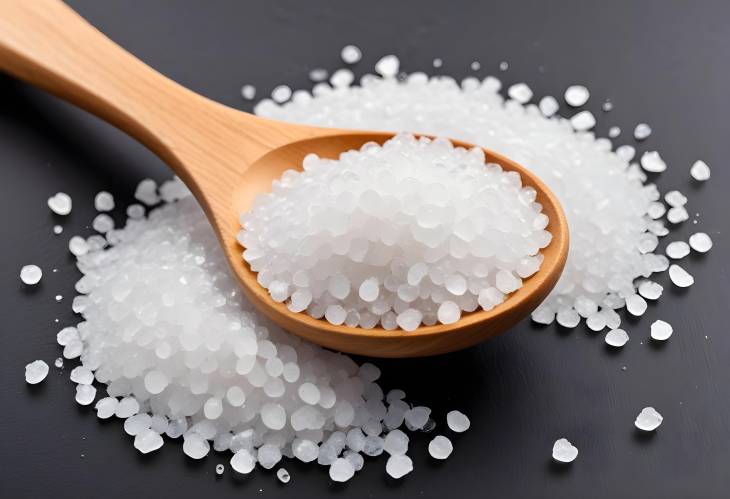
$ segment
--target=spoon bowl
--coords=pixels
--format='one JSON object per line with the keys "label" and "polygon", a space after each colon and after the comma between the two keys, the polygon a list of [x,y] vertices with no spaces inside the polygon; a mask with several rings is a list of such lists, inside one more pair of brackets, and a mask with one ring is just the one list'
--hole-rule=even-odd
{"label": "spoon bowl", "polygon": [[[272,184],[286,169],[301,169],[302,159],[309,153],[333,159],[368,142],[384,143],[395,134],[384,132],[366,132],[329,129],[283,123],[264,119],[218,104],[183,87],[150,68],[103,35],[59,0],[36,0],[32,2],[3,2],[0,8],[0,68],[93,113],[140,140],[172,168],[189,187],[205,211],[224,250],[226,259],[249,300],[258,310],[284,329],[322,346],[346,352],[379,357],[407,357],[433,355],[468,347],[503,332],[524,318],[545,299],[559,279],[568,254],[568,223],[557,199],[538,177],[513,161],[485,149],[486,161],[500,164],[506,170],[519,172],[524,185],[533,187],[549,221],[547,228],[554,238],[542,251],[544,258],[540,271],[524,281],[523,286],[494,309],[463,314],[458,322],[448,325],[423,326],[414,331],[352,328],[290,311],[284,304],[273,301],[242,257],[243,249],[237,241],[240,214],[250,209],[257,194],[271,191]],[[463,142],[453,141],[456,146],[474,147]]]}

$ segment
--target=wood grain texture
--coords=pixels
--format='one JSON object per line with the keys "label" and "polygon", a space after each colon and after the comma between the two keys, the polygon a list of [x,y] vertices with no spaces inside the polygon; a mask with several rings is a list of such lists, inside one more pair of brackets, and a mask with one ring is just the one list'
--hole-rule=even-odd
{"label": "wood grain texture", "polygon": [[[239,214],[249,209],[258,194],[269,191],[272,183],[288,168],[300,169],[305,154],[314,153],[326,158],[336,158],[341,152],[358,148],[367,142],[384,143],[393,134],[380,132],[357,132],[296,125],[264,119],[226,107],[193,92],[158,73],[113,42],[59,0],[13,1],[0,3],[0,68],[87,110],[125,131],[147,146],[172,168],[190,188],[204,209],[215,230],[231,268],[256,308],[285,329],[318,344],[345,352],[381,357],[407,357],[433,355],[465,348],[503,332],[530,314],[544,299],[557,282],[567,259],[569,240],[567,221],[558,201],[541,180],[517,163],[486,149],[487,161],[499,163],[504,169],[520,173],[524,184],[533,187],[550,222],[547,228],[553,235],[552,243],[544,250],[542,267],[502,304],[489,311],[478,311],[464,315],[455,324],[424,326],[412,332],[354,328],[333,325],[302,313],[291,313],[284,304],[273,301],[241,256],[243,249],[236,240]],[[458,146],[473,147],[470,143],[454,142]]]}

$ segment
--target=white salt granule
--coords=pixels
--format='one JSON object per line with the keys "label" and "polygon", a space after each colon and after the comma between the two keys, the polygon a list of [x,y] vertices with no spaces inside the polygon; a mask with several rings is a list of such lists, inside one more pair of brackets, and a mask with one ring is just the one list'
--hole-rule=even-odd
{"label": "white salt granule", "polygon": [[398,429],[394,429],[388,433],[384,439],[383,448],[384,451],[391,455],[404,455],[408,450],[409,438],[405,433]]}
{"label": "white salt granule", "polygon": [[61,234],[63,231],[63,227],[60,225],[54,225],[53,229],[53,233],[57,235]]}
{"label": "white salt granule", "polygon": [[256,94],[256,90],[255,86],[248,84],[246,84],[242,86],[241,90],[241,94],[244,99],[248,100],[252,100],[255,98]]}
{"label": "white salt granule", "polygon": [[54,366],[57,368],[63,368],[64,364],[63,358],[62,357],[58,357],[54,362]]}
{"label": "white salt granule", "polygon": [[140,406],[137,400],[133,396],[129,396],[121,399],[117,405],[115,412],[115,415],[119,418],[125,419],[130,417],[138,413],[140,409]]}
{"label": "white salt granule", "polygon": [[388,475],[395,479],[399,479],[411,472],[413,469],[413,464],[411,458],[406,455],[400,454],[402,455],[393,455],[389,457],[386,463],[386,471]]}
{"label": "white salt granule", "polygon": [[63,297],[62,295],[56,295],[55,297],[55,301],[58,302],[62,301]]}
{"label": "white salt granule", "polygon": [[87,253],[89,249],[88,243],[83,237],[79,236],[72,236],[69,241],[69,251],[75,256],[81,256]]}
{"label": "white salt granule", "polygon": [[345,482],[352,478],[354,475],[355,470],[351,462],[346,459],[342,458],[337,458],[330,466],[329,475],[332,480],[336,482]]}
{"label": "white salt granule", "polygon": [[621,145],[616,150],[616,155],[621,159],[626,162],[630,161],[634,158],[635,154],[635,148],[630,145]]}
{"label": "white salt granule", "polygon": [[362,57],[362,52],[357,46],[353,45],[347,45],[342,49],[340,54],[342,61],[348,64],[354,64],[360,61]]}
{"label": "white salt granule", "polygon": [[97,417],[100,419],[108,419],[115,415],[115,412],[119,402],[117,398],[113,397],[104,397],[106,398],[99,399],[95,405],[95,408],[97,412]]}
{"label": "white salt granule", "polygon": [[216,465],[215,469],[216,475],[220,476],[224,474],[225,470],[225,466],[221,463],[220,463]]}
{"label": "white salt granule", "polygon": [[554,115],[558,111],[559,107],[559,103],[554,97],[550,96],[545,96],[540,100],[539,104],[539,108],[542,114],[546,117],[550,117]]}
{"label": "white salt granule", "polygon": [[590,96],[589,90],[585,86],[581,85],[570,85],[566,90],[564,94],[564,98],[567,104],[573,107],[579,107],[584,105],[588,100]]}
{"label": "white salt granule", "polygon": [[575,460],[578,455],[578,450],[571,442],[564,438],[562,438],[555,441],[552,451],[552,458],[558,462],[569,463]]}
{"label": "white salt granule", "polygon": [[31,384],[37,384],[43,381],[46,377],[49,371],[49,367],[45,361],[41,360],[35,360],[25,366],[25,377],[26,383]]}
{"label": "white salt granule", "polygon": [[42,271],[40,267],[36,265],[32,264],[30,265],[26,265],[21,268],[20,274],[20,278],[23,283],[27,285],[34,285],[41,281],[42,275]]}
{"label": "white salt granule", "polygon": [[469,429],[470,425],[470,421],[468,417],[458,410],[454,410],[447,413],[447,424],[450,429],[456,433],[460,433],[464,432]]}
{"label": "white salt granule", "polygon": [[94,376],[92,372],[87,368],[83,366],[78,366],[73,369],[70,374],[70,380],[75,383],[79,384],[88,385],[92,384],[94,380]]}
{"label": "white salt granule", "polygon": [[378,323],[385,329],[416,330],[421,324],[452,323],[459,319],[462,311],[493,308],[522,286],[522,280],[538,270],[542,262],[540,251],[553,237],[544,229],[549,221],[535,202],[536,191],[522,186],[520,176],[484,162],[483,150],[456,148],[447,139],[417,139],[409,134],[400,134],[382,145],[366,144],[360,150],[343,153],[338,160],[322,159],[310,154],[303,160],[304,172],[286,171],[272,193],[259,196],[250,212],[241,216],[242,229],[237,238],[245,248],[243,256],[274,301],[285,302],[290,311],[302,311],[335,325],[372,327]]}
{"label": "white salt granule", "polygon": [[98,214],[92,222],[92,228],[98,232],[105,234],[114,228],[114,222],[112,218],[108,215],[104,214]]}
{"label": "white salt granule", "polygon": [[620,127],[616,126],[612,126],[608,131],[608,135],[610,138],[614,138],[618,137],[621,133],[621,131]]}
{"label": "white salt granule", "polygon": [[675,259],[680,259],[686,257],[690,252],[690,245],[683,241],[675,241],[668,244],[665,251],[668,257]]}
{"label": "white salt granule", "polygon": [[672,264],[669,268],[669,275],[671,280],[675,285],[679,287],[684,288],[691,286],[694,282],[694,278],[688,272],[678,265]]}
{"label": "white salt granule", "polygon": [[335,88],[341,88],[348,87],[354,80],[354,74],[348,69],[342,69],[337,70],[333,73],[330,79],[331,85]]}
{"label": "white salt granule", "polygon": [[162,447],[164,442],[161,436],[157,433],[150,429],[145,429],[136,435],[134,441],[134,447],[143,454],[147,454],[156,450]]}
{"label": "white salt granule", "polygon": [[155,181],[151,179],[143,179],[138,185],[135,192],[134,197],[148,206],[156,205],[160,200],[157,190],[157,185]]}
{"label": "white salt granule", "polygon": [[579,112],[573,116],[570,120],[572,127],[577,131],[585,131],[589,130],[595,126],[596,122],[594,115],[589,111],[585,110]]}
{"label": "white salt granule", "polygon": [[242,474],[248,474],[255,468],[256,460],[249,450],[245,449],[241,449],[234,453],[234,454],[230,461],[231,468],[235,471]]}
{"label": "white salt granule", "polygon": [[668,210],[667,215],[667,220],[673,224],[677,224],[687,220],[689,218],[689,214],[684,206],[676,206],[678,207],[673,207]]}
{"label": "white salt granule", "polygon": [[685,205],[688,201],[687,197],[683,195],[680,191],[676,190],[672,190],[665,194],[664,198],[668,205],[672,207],[681,207]]}
{"label": "white salt granule", "polygon": [[622,329],[612,329],[606,334],[605,339],[605,343],[613,347],[622,347],[629,341],[629,337],[627,333]]}
{"label": "white salt granule", "polygon": [[94,400],[96,396],[96,388],[90,385],[85,384],[81,384],[76,386],[76,394],[75,399],[78,404],[83,405],[90,405]]}
{"label": "white salt granule", "polygon": [[67,193],[59,192],[49,198],[47,202],[49,208],[55,213],[59,215],[67,215],[71,212],[72,208],[72,201],[71,197]]}
{"label": "white salt granule", "polygon": [[310,80],[316,83],[322,82],[328,79],[329,74],[327,70],[322,68],[315,68],[310,70],[308,74]]}
{"label": "white salt granule", "polygon": [[394,55],[386,55],[377,62],[375,66],[375,71],[379,74],[385,78],[392,78],[396,76],[399,70],[400,62],[398,58]]}
{"label": "white salt granule", "polygon": [[95,195],[94,204],[96,210],[102,212],[110,211],[114,209],[115,205],[114,199],[112,194],[106,191],[101,191]]}
{"label": "white salt granule", "polygon": [[441,460],[447,459],[451,454],[453,450],[453,446],[451,442],[446,436],[438,435],[432,439],[429,443],[428,448],[429,453],[433,458]]}
{"label": "white salt granule", "polygon": [[443,63],[442,59],[438,58],[435,58],[432,63],[433,67],[436,68],[440,68],[443,64]]}
{"label": "white salt granule", "polygon": [[694,250],[700,253],[705,253],[709,251],[712,247],[713,243],[709,235],[703,232],[698,232],[693,234],[689,238],[689,246]]}
{"label": "white salt granule", "polygon": [[477,70],[481,69],[481,63],[478,61],[473,61],[470,65],[470,69],[474,71],[479,71]]}
{"label": "white salt granule", "polygon": [[509,87],[508,92],[508,96],[512,99],[522,104],[524,104],[528,102],[532,99],[533,93],[529,86],[524,83],[517,83]]}
{"label": "white salt granule", "polygon": [[[193,459],[201,459],[209,453],[210,449],[210,445],[207,440],[197,433],[193,432],[188,432],[183,435],[183,452],[189,457]],[[240,469],[244,469],[244,465],[240,462],[242,459],[237,452],[231,460],[231,464],[232,468],[241,473],[247,473]],[[250,465],[252,470],[255,462]]]}
{"label": "white salt granule", "polygon": [[636,428],[645,431],[652,431],[659,427],[662,424],[663,418],[653,407],[646,407],[640,412],[635,421]]}
{"label": "white salt granule", "polygon": [[608,112],[612,111],[614,106],[611,100],[607,99],[602,103],[601,107],[604,112]]}
{"label": "white salt granule", "polygon": [[633,294],[625,298],[627,311],[631,314],[635,316],[639,316],[643,315],[647,308],[647,304],[645,300],[638,294]]}
{"label": "white salt granule", "polygon": [[643,298],[651,300],[657,300],[662,294],[663,290],[663,286],[655,282],[647,280],[640,281],[638,288],[638,292]]}
{"label": "white salt granule", "polygon": [[509,63],[506,61],[502,61],[499,63],[499,67],[500,71],[507,71],[509,68]]}
{"label": "white salt granule", "polygon": [[661,341],[665,341],[672,335],[673,331],[672,326],[668,323],[662,320],[657,320],[651,324],[651,338],[655,340]]}
{"label": "white salt granule", "polygon": [[710,167],[702,160],[698,160],[691,166],[690,173],[694,180],[703,182],[709,180],[711,173]]}
{"label": "white salt granule", "polygon": [[292,95],[292,91],[290,87],[286,85],[278,85],[273,89],[271,93],[271,97],[275,103],[283,103],[289,100]]}
{"label": "white salt granule", "polygon": [[666,170],[667,166],[666,164],[657,151],[648,151],[643,154],[640,161],[642,168],[648,172],[657,173],[662,172]]}
{"label": "white salt granule", "polygon": [[284,468],[279,468],[276,473],[278,479],[281,483],[285,483],[285,484],[289,482],[291,478],[290,473]]}
{"label": "white salt granule", "polygon": [[649,137],[652,131],[651,127],[645,123],[639,123],[634,130],[634,138],[637,140],[644,140]]}

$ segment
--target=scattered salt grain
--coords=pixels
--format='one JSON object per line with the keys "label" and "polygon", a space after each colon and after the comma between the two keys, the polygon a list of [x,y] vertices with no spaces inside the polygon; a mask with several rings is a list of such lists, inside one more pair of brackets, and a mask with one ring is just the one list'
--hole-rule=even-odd
{"label": "scattered salt grain", "polygon": [[285,483],[285,484],[289,482],[291,478],[290,473],[284,468],[279,468],[276,473],[278,479],[281,483]]}
{"label": "scattered salt grain", "polygon": [[694,282],[694,278],[688,272],[678,265],[672,264],[669,268],[669,275],[671,280],[675,285],[679,287],[684,288],[691,286]]}
{"label": "scattered salt grain", "polygon": [[427,423],[431,413],[431,409],[427,407],[419,406],[412,408],[405,412],[405,421],[409,429],[415,430],[422,429]]}
{"label": "scattered salt grain", "polygon": [[408,449],[409,438],[405,433],[398,429],[394,429],[387,434],[384,440],[383,447],[384,451],[391,455],[401,455],[406,453]]}
{"label": "scattered salt grain", "polygon": [[332,480],[336,482],[345,482],[351,479],[354,475],[355,471],[353,466],[351,462],[344,458],[337,458],[330,466],[329,475]]}
{"label": "scattered salt grain", "polygon": [[362,57],[362,52],[357,46],[353,45],[346,45],[341,51],[341,60],[347,64],[354,64],[360,61]]}
{"label": "scattered salt grain", "polygon": [[59,357],[55,359],[54,364],[55,367],[60,369],[63,368],[64,364],[63,358],[61,357]]}
{"label": "scattered salt grain", "polygon": [[96,396],[96,388],[90,385],[82,384],[76,386],[76,394],[75,399],[78,404],[83,405],[90,405],[94,400]]}
{"label": "scattered salt grain", "polygon": [[23,283],[27,285],[35,285],[41,280],[42,276],[42,270],[36,265],[30,264],[32,265],[26,265],[21,268],[20,274],[20,278]]}
{"label": "scattered salt grain", "polygon": [[26,383],[31,384],[37,384],[43,381],[46,377],[49,371],[49,367],[45,361],[39,360],[35,360],[25,366],[25,379]]}
{"label": "scattered salt grain", "polygon": [[460,411],[456,410],[451,410],[453,411],[448,412],[446,417],[448,427],[453,431],[457,433],[461,433],[467,431],[470,426],[470,421],[468,417]]}
{"label": "scattered salt grain", "polygon": [[[193,459],[201,459],[209,453],[210,447],[209,441],[197,433],[193,432],[189,432],[183,436],[184,440],[183,445],[183,452],[189,457]],[[237,471],[241,473],[246,473],[245,471],[241,471],[244,467],[241,456],[237,452],[231,460],[231,466]],[[252,457],[249,471],[253,469],[255,462]],[[246,451],[238,451],[242,453]],[[234,466],[234,459],[236,464]]]}
{"label": "scattered salt grain", "polygon": [[653,407],[646,407],[640,412],[635,421],[636,428],[645,431],[652,431],[659,427],[662,424],[663,418]]}
{"label": "scattered salt grain", "polygon": [[663,290],[663,286],[655,282],[647,280],[644,280],[639,284],[638,289],[639,294],[646,299],[657,300],[662,294]]}
{"label": "scattered salt grain", "polygon": [[58,302],[62,301],[63,297],[62,295],[56,295],[55,297],[55,301]]}
{"label": "scattered salt grain", "polygon": [[342,69],[337,70],[333,73],[330,79],[330,82],[334,88],[342,88],[350,86],[354,80],[354,74],[348,69]]}
{"label": "scattered salt grain", "polygon": [[611,100],[608,99],[603,102],[601,107],[604,112],[610,112],[613,108],[614,106]]}
{"label": "scattered salt grain", "polygon": [[667,215],[667,220],[673,224],[677,224],[687,220],[689,218],[689,214],[684,206],[676,206],[678,207],[673,207],[668,210]]}
{"label": "scattered salt grain", "polygon": [[703,182],[708,180],[711,175],[711,171],[709,166],[702,160],[698,160],[691,166],[690,173],[694,180]]}
{"label": "scattered salt grain", "polygon": [[316,83],[326,81],[329,75],[328,70],[321,68],[315,68],[310,70],[308,75],[310,80]]}
{"label": "scattered salt grain", "polygon": [[117,398],[113,397],[106,397],[98,400],[95,406],[97,413],[97,417],[100,419],[108,419],[115,415],[115,412],[119,402]]}
{"label": "scattered salt grain", "polygon": [[545,96],[540,100],[539,104],[539,108],[542,114],[546,117],[550,117],[554,115],[558,111],[559,107],[559,103],[554,97],[550,96]]}
{"label": "scattered salt grain", "polygon": [[411,472],[413,469],[413,463],[410,457],[406,455],[391,455],[386,462],[386,471],[388,475],[395,479],[399,479]]}
{"label": "scattered salt grain", "polygon": [[662,172],[666,170],[667,166],[666,164],[657,151],[646,151],[642,156],[640,162],[642,167],[645,171],[653,173],[657,173]]}
{"label": "scattered salt grain", "polygon": [[626,162],[630,161],[634,158],[635,154],[635,148],[630,145],[621,145],[616,150],[616,155],[620,158]]}
{"label": "scattered salt grain", "polygon": [[54,225],[53,229],[53,233],[57,235],[61,234],[63,231],[63,227],[59,225]]}
{"label": "scattered salt grain", "polygon": [[121,399],[118,404],[115,411],[115,416],[119,418],[125,419],[131,417],[139,412],[140,408],[138,401],[133,397],[129,396]]}
{"label": "scattered salt grain", "polygon": [[477,70],[481,69],[481,63],[478,61],[473,61],[470,65],[470,69],[474,71],[479,71]]}
{"label": "scattered salt grain", "polygon": [[429,443],[428,448],[429,453],[433,458],[441,460],[447,459],[451,454],[453,450],[453,445],[450,440],[446,436],[438,435],[432,439]]}
{"label": "scattered salt grain", "polygon": [[665,194],[664,198],[668,205],[672,207],[680,207],[685,206],[688,200],[687,197],[683,195],[680,191],[672,190]]}
{"label": "scattered salt grain", "polygon": [[556,461],[564,463],[569,463],[575,460],[578,455],[578,450],[572,443],[563,437],[555,442],[552,451],[552,458]]}
{"label": "scattered salt grain", "polygon": [[242,449],[235,452],[230,461],[231,468],[235,471],[242,474],[248,474],[255,468],[256,460],[252,454],[246,449]]}
{"label": "scattered salt grain", "polygon": [[290,87],[286,85],[278,85],[273,89],[271,93],[271,97],[275,103],[283,103],[289,100],[292,95],[292,91]]}
{"label": "scattered salt grain", "polygon": [[595,126],[596,122],[594,115],[589,111],[585,110],[579,112],[572,117],[571,116],[570,122],[573,128],[577,131],[585,131],[589,130]]}
{"label": "scattered salt grain", "polygon": [[256,87],[252,85],[248,84],[246,84],[241,87],[241,94],[244,99],[248,100],[252,100],[255,98],[256,94]]}
{"label": "scattered salt grain", "polygon": [[114,209],[115,205],[114,199],[112,194],[106,191],[101,191],[96,194],[94,201],[94,206],[97,211],[105,212],[110,211]]}
{"label": "scattered salt grain", "polygon": [[627,333],[622,329],[612,329],[606,334],[605,339],[605,343],[613,347],[622,347],[629,341],[629,337]]}
{"label": "scattered salt grain", "polygon": [[75,383],[84,385],[88,385],[92,384],[94,380],[94,376],[92,372],[87,368],[82,365],[76,367],[71,371],[70,376],[70,380]]}
{"label": "scattered salt grain", "polygon": [[157,433],[150,429],[145,429],[136,435],[134,441],[134,447],[143,454],[147,454],[156,450],[162,447],[164,442],[161,436]]}
{"label": "scattered salt grain", "polygon": [[713,243],[709,235],[703,232],[698,232],[693,234],[689,238],[689,246],[694,250],[700,253],[705,253],[709,251],[712,247]]}
{"label": "scattered salt grain", "polygon": [[87,241],[83,237],[79,236],[72,236],[69,241],[69,251],[74,255],[78,257],[84,255],[88,252],[89,248]]}
{"label": "scattered salt grain", "polygon": [[114,228],[114,222],[112,218],[108,215],[104,214],[98,214],[94,219],[92,223],[92,228],[98,232],[105,234]]}
{"label": "scattered salt grain", "polygon": [[616,126],[611,126],[608,131],[608,135],[610,138],[614,138],[618,137],[621,133],[621,131],[620,127]]}
{"label": "scattered salt grain", "polygon": [[675,241],[668,244],[665,251],[668,257],[675,259],[680,259],[686,257],[690,252],[690,245],[683,241]]}
{"label": "scattered salt grain", "polygon": [[151,179],[143,179],[137,186],[135,192],[134,197],[143,203],[148,206],[156,205],[160,200],[160,199],[157,193],[157,185],[155,181]]}
{"label": "scattered salt grain", "polygon": [[633,294],[625,298],[627,311],[631,314],[635,316],[640,316],[644,314],[647,308],[647,304],[645,300],[638,294]]}
{"label": "scattered salt grain", "polygon": [[375,66],[375,71],[379,74],[385,78],[391,78],[396,76],[399,70],[400,62],[398,58],[394,55],[386,55],[377,62]]}
{"label": "scattered salt grain", "polygon": [[644,140],[649,137],[652,132],[651,128],[648,124],[644,123],[640,123],[635,127],[634,134],[634,138],[637,140]]}
{"label": "scattered salt grain", "polygon": [[509,87],[508,92],[508,96],[512,99],[522,104],[529,102],[533,98],[533,93],[529,86],[525,83],[517,83]]}
{"label": "scattered salt grain", "polygon": [[572,85],[567,88],[564,94],[564,98],[567,104],[573,107],[579,107],[584,105],[588,100],[590,96],[589,90],[585,86],[581,85]]}
{"label": "scattered salt grain", "polygon": [[216,465],[215,469],[216,475],[220,476],[224,474],[225,470],[225,466],[221,463],[220,463]]}
{"label": "scattered salt grain", "polygon": [[48,199],[47,203],[49,208],[55,213],[59,215],[67,215],[71,212],[72,208],[72,201],[71,197],[67,193],[59,192],[54,195]]}
{"label": "scattered salt grain", "polygon": [[665,341],[672,335],[673,331],[672,326],[668,323],[662,320],[657,320],[651,324],[651,338],[655,340],[661,341]]}
{"label": "scattered salt grain", "polygon": [[509,68],[509,63],[506,61],[502,61],[499,63],[499,67],[500,71],[507,71]]}

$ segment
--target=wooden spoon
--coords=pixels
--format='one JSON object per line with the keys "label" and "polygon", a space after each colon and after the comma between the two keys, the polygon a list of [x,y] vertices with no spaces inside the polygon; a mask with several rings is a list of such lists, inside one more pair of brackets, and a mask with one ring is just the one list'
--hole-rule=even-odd
{"label": "wooden spoon", "polygon": [[[547,229],[554,235],[551,244],[543,251],[544,261],[540,270],[502,304],[491,311],[481,311],[465,314],[455,324],[421,327],[412,332],[365,329],[335,326],[302,313],[291,313],[284,304],[274,302],[241,256],[243,248],[236,242],[239,214],[248,210],[257,194],[270,191],[272,182],[288,169],[300,168],[303,157],[310,152],[330,159],[370,141],[382,143],[391,137],[391,133],[336,130],[289,124],[260,118],[216,103],[181,86],[152,69],[111,41],[63,3],[56,0],[6,0],[0,6],[0,69],[44,89],[93,113],[137,138],[169,165],[190,188],[205,211],[218,237],[227,259],[248,298],[256,308],[286,330],[323,346],[347,352],[382,357],[403,357],[433,355],[467,347],[506,330],[525,317],[542,302],[556,283],[564,266],[568,250],[568,229],[566,219],[557,199],[534,174],[506,158],[485,149],[487,160],[520,173],[524,184],[536,189],[537,197],[550,221]],[[473,147],[455,140],[458,146]]]}

